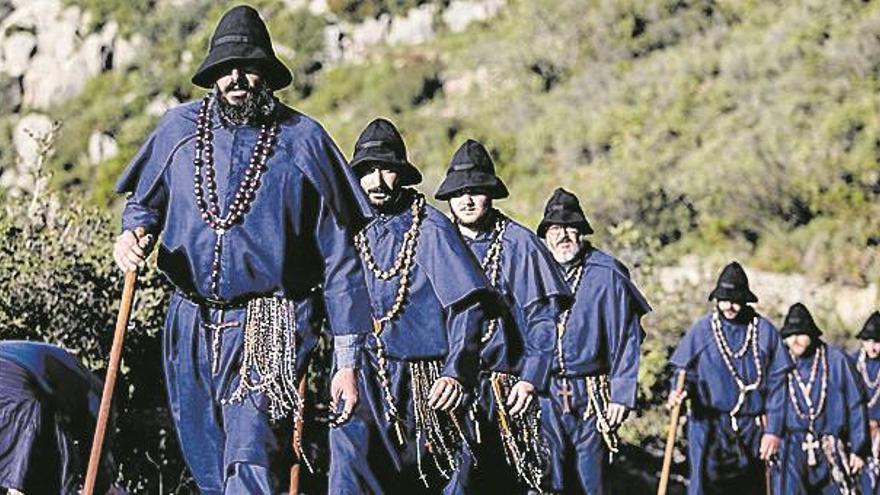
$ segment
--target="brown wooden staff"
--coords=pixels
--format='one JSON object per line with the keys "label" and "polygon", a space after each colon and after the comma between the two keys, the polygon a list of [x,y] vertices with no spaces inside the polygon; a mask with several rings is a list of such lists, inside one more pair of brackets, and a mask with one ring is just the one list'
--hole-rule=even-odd
{"label": "brown wooden staff", "polygon": [[104,439],[111,409],[112,398],[120,362],[124,339],[130,316],[137,277],[137,270],[126,271],[122,299],[119,309],[110,358],[104,383],[102,397],[94,435],[84,487],[82,493],[84,495],[93,495],[101,454]]}
{"label": "brown wooden staff", "polygon": [[306,375],[305,372],[299,381],[298,388],[298,392],[302,402],[302,407],[295,422],[295,426],[292,438],[292,447],[296,458],[290,469],[289,495],[296,495],[299,493],[300,473],[302,463],[303,455],[301,444],[304,420],[304,408],[306,389]]}
{"label": "brown wooden staff", "polygon": [[[681,409],[681,400],[672,409],[665,449],[664,458],[661,474],[660,483],[658,487],[657,495],[665,495],[666,493],[670,473],[672,458],[680,413]],[[682,370],[678,373],[675,391],[676,395],[680,395],[684,389],[685,383],[686,371]]]}

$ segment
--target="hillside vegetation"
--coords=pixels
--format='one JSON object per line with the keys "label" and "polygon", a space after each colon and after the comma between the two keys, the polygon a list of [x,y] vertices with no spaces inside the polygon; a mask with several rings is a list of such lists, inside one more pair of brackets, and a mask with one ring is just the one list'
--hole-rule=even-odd
{"label": "hillside vegetation", "polygon": [[[360,130],[377,115],[391,118],[404,133],[412,160],[425,172],[424,190],[433,193],[455,149],[471,136],[487,144],[512,195],[498,206],[528,225],[536,226],[551,190],[560,185],[578,193],[596,231],[594,243],[624,259],[656,310],[648,316],[640,382],[640,414],[625,427],[622,472],[634,492],[652,487],[662,452],[667,357],[684,329],[704,311],[711,279],[673,291],[664,290],[657,270],[691,253],[722,263],[733,257],[767,271],[804,273],[812,279],[864,287],[880,279],[880,3],[845,0],[762,1],[510,0],[495,16],[456,32],[441,22],[439,12],[455,1],[389,0],[327,0],[328,13],[314,14],[300,1],[253,0],[268,21],[280,57],[294,70],[295,82],[278,97],[322,121],[348,157]],[[61,123],[44,166],[53,178],[45,191],[15,199],[5,194],[0,214],[0,250],[10,255],[0,263],[1,337],[37,338],[66,343],[97,368],[108,344],[94,336],[108,332],[120,277],[110,269],[109,247],[121,201],[112,192],[113,182],[162,114],[155,108],[201,96],[188,80],[202,58],[217,18],[234,2],[89,0],[77,3],[90,12],[93,30],[115,20],[121,32],[144,40],[135,62],[123,70],[109,70],[93,78],[79,96],[51,107],[49,114]],[[436,5],[435,30],[423,43],[370,46],[363,55],[341,63],[329,56],[327,28],[334,23],[362,24]],[[120,449],[128,449],[127,484],[136,491],[155,493],[157,484],[188,486],[172,435],[137,448],[139,422],[121,428]],[[155,370],[163,284],[151,269],[139,322],[146,332],[129,344],[134,369]],[[159,385],[134,371],[122,406],[170,429]],[[0,104],[0,152],[0,168],[12,168],[11,131],[15,117],[29,108],[9,109]],[[98,165],[90,164],[87,141],[96,130],[113,137],[120,153]],[[324,459],[319,427],[309,448]],[[842,342],[848,331],[831,327],[828,339]],[[830,322],[830,311],[823,307],[815,314],[821,323]],[[685,473],[680,450],[674,470]]]}

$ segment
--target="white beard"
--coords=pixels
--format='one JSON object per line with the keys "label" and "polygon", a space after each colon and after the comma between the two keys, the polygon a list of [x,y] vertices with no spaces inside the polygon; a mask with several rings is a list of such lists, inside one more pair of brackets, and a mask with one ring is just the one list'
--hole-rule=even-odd
{"label": "white beard", "polygon": [[552,251],[553,256],[558,263],[563,264],[569,263],[577,257],[579,251],[568,251],[562,252]]}

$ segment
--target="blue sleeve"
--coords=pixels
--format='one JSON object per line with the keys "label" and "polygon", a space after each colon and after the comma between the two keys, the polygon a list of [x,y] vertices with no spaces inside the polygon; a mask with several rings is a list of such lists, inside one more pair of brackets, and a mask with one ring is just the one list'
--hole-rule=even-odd
{"label": "blue sleeve", "polygon": [[846,400],[847,416],[846,421],[850,447],[852,452],[865,459],[870,455],[871,446],[866,405],[864,398],[864,391],[854,364],[845,356],[841,353],[842,358],[840,363],[842,380],[844,381],[844,391]]}
{"label": "blue sleeve", "polygon": [[[339,181],[330,189],[318,190],[318,217],[315,232],[319,250],[324,260],[324,273],[323,294],[331,331],[334,336],[357,334],[366,334],[370,332],[372,318],[369,304],[364,303],[369,300],[362,263],[354,245],[353,239],[361,219],[356,203],[350,206],[350,210],[347,215],[340,212],[338,204],[335,209],[326,196],[335,192],[340,193],[349,186],[343,181]],[[329,147],[316,159],[325,161],[327,168],[340,168],[345,166],[341,155],[329,139],[324,142]]]}
{"label": "blue sleeve", "polygon": [[761,331],[769,333],[768,356],[768,364],[765,374],[767,382],[765,410],[767,417],[766,433],[780,436],[784,425],[784,413],[786,401],[786,390],[785,385],[788,372],[793,368],[793,363],[780,338],[779,333],[771,324],[767,323]]}
{"label": "blue sleeve", "polygon": [[630,284],[617,273],[613,273],[611,287],[601,307],[605,320],[606,335],[610,356],[610,377],[611,401],[633,409],[636,403],[637,387],[641,342],[644,334],[640,321],[643,313],[630,291],[632,290]]}
{"label": "blue sleeve", "polygon": [[149,233],[158,234],[161,230],[162,223],[165,215],[168,195],[162,176],[167,155],[170,150],[160,150],[157,144],[158,136],[162,129],[157,129],[145,141],[122,175],[117,186],[118,192],[129,192],[122,214],[122,230],[133,230],[138,227],[144,227]]}
{"label": "blue sleeve", "polygon": [[703,344],[697,344],[697,333],[700,331],[702,320],[695,323],[685,334],[670,359],[670,364],[674,370],[671,379],[670,390],[675,390],[678,372],[684,370],[686,373],[686,389],[691,387],[698,381],[698,374],[696,368],[696,362],[703,348]]}
{"label": "blue sleeve", "polygon": [[473,297],[454,305],[448,309],[447,321],[448,337],[448,351],[441,375],[457,379],[465,387],[470,388],[476,385],[480,362],[480,340],[481,323],[486,318],[484,301],[479,298]]}
{"label": "blue sleeve", "polygon": [[520,378],[532,384],[537,390],[542,391],[547,388],[553,361],[556,342],[556,326],[561,304],[559,297],[554,296],[535,301],[524,309],[526,325],[525,348],[520,364]]}

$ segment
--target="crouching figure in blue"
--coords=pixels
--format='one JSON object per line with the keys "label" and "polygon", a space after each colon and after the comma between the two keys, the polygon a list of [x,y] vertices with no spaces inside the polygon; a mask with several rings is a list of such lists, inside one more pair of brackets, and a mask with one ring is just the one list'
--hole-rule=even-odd
{"label": "crouching figure in blue", "polygon": [[330,383],[334,398],[344,397],[349,408],[357,403],[356,356],[370,327],[370,314],[363,303],[369,297],[353,238],[368,216],[367,204],[336,145],[317,122],[277,101],[272,92],[289,84],[292,75],[274,55],[266,26],[253,8],[237,6],[224,15],[213,35],[209,54],[192,79],[195,84],[212,90],[201,100],[170,109],[119,179],[118,192],[130,193],[122,215],[122,232],[113,251],[118,265],[125,271],[140,267],[155,238],[161,233],[157,265],[177,289],[171,297],[163,340],[163,357],[169,404],[186,462],[202,494],[279,493],[290,461],[290,428],[302,407],[295,387],[325,313],[333,332],[338,370]]}
{"label": "crouching figure in blue", "polygon": [[472,454],[464,410],[460,407],[465,390],[474,386],[479,366],[479,335],[485,302],[490,294],[485,276],[451,221],[427,203],[423,195],[410,187],[422,181],[420,172],[408,161],[403,139],[391,122],[380,118],[370,123],[358,139],[351,164],[377,216],[357,237],[356,243],[365,266],[370,299],[360,303],[373,310],[374,325],[359,370],[362,401],[350,419],[330,431],[331,459],[329,489],[333,494],[382,493],[462,493],[465,487],[461,469],[464,459]]}
{"label": "crouching figure in blue", "polygon": [[724,268],[708,300],[715,302],[715,310],[698,320],[687,332],[672,356],[671,362],[677,373],[682,370],[686,371],[686,388],[680,395],[673,390],[668,401],[669,408],[690,396],[690,415],[688,419],[688,457],[690,464],[689,495],[762,493],[766,491],[765,462],[772,460],[778,451],[784,422],[785,402],[785,382],[792,363],[773,324],[758,314],[749,304],[757,301],[757,296],[750,290],[747,275],[738,262],[732,262]]}
{"label": "crouching figure in blue", "polygon": [[780,334],[794,362],[794,367],[788,374],[785,385],[785,410],[780,461],[781,469],[772,471],[776,493],[796,495],[821,494],[856,494],[858,489],[859,472],[869,451],[868,428],[862,386],[859,382],[852,362],[840,348],[821,341],[821,333],[807,308],[802,303],[797,303],[789,309]]}
{"label": "crouching figure in blue", "polygon": [[548,451],[541,430],[538,394],[546,389],[554,357],[556,322],[560,312],[570,303],[570,292],[553,258],[537,236],[493,207],[493,200],[508,197],[507,187],[496,175],[492,159],[482,144],[469,139],[460,147],[451,160],[447,174],[434,196],[439,200],[448,200],[455,222],[499,297],[491,319],[483,324],[480,384],[471,405],[478,446],[476,471],[471,473],[469,488],[471,493],[523,492],[523,485],[539,491],[548,461]]}
{"label": "crouching figure in blue", "polygon": [[861,473],[861,489],[863,494],[880,495],[880,312],[874,311],[866,321],[861,330],[855,337],[861,341],[861,347],[852,357],[856,364],[857,373],[864,388],[869,431],[870,454],[866,458],[867,464]]}
{"label": "crouching figure in blue", "polygon": [[[0,342],[0,492],[12,495],[72,495],[80,493],[87,468],[102,392],[102,381],[82,364],[73,354],[57,346],[45,343],[9,340]],[[96,480],[95,494],[125,493],[111,484],[117,473],[111,452],[114,428],[111,423],[103,449]]]}
{"label": "crouching figure in blue", "polygon": [[550,470],[545,489],[555,492],[578,492],[577,487],[587,494],[614,493],[608,474],[612,454],[618,450],[617,431],[629,412],[635,408],[641,343],[644,337],[641,318],[652,309],[630,277],[628,269],[614,257],[593,247],[586,237],[593,231],[575,195],[561,188],[555,191],[546,205],[543,218],[537,230],[563,271],[574,298],[570,310],[562,312],[557,322],[556,349],[548,393],[541,400],[543,430],[550,447]]}

